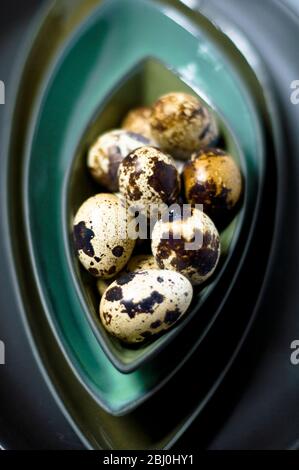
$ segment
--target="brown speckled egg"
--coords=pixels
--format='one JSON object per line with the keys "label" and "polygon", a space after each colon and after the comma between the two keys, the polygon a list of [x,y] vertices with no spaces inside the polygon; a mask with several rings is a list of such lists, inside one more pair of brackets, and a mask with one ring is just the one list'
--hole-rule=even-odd
{"label": "brown speckled egg", "polygon": [[176,93],[166,94],[156,101],[152,109],[150,121],[153,136],[160,148],[176,157],[182,159],[188,159],[192,153],[203,147],[215,142],[218,137],[218,127],[214,117],[210,111],[195,97],[184,93]]}
{"label": "brown speckled egg", "polygon": [[152,235],[152,251],[160,268],[178,271],[189,279],[193,285],[199,285],[210,277],[213,273],[219,260],[220,254],[220,239],[219,234],[213,222],[208,216],[198,209],[192,209],[189,215],[169,214],[168,221],[165,213],[161,219],[155,224]]}
{"label": "brown speckled egg", "polygon": [[140,107],[131,110],[125,117],[122,123],[122,128],[135,133],[142,135],[148,139],[152,139],[152,134],[149,120],[151,115],[151,108],[147,107]]}
{"label": "brown speckled egg", "polygon": [[136,255],[131,258],[127,265],[126,270],[126,271],[131,272],[143,270],[148,269],[159,269],[159,267],[153,255],[145,254],[143,255]]}
{"label": "brown speckled egg", "polygon": [[128,236],[128,225],[130,221],[130,217],[128,213],[121,205],[121,203],[115,195],[102,193],[94,196],[86,200],[80,207],[75,216],[73,224],[73,231],[74,245],[79,259],[86,270],[95,277],[101,277],[105,279],[111,278],[125,266],[131,255],[136,241],[132,239]]}
{"label": "brown speckled egg", "polygon": [[186,164],[183,174],[186,199],[191,204],[203,204],[204,211],[217,221],[224,222],[233,208],[234,208],[239,200],[242,190],[242,176],[239,168],[233,159],[228,153],[218,149],[205,149],[193,155],[191,161]]}
{"label": "brown speckled egg", "polygon": [[141,135],[124,130],[113,130],[100,136],[91,147],[88,153],[87,162],[88,169],[95,180],[111,192],[118,191],[118,182],[117,173],[120,162],[133,150],[144,145],[151,145],[153,142]]}
{"label": "brown speckled egg", "polygon": [[128,343],[138,343],[172,327],[185,313],[191,303],[193,292],[190,282],[181,274],[171,271],[151,269],[125,274],[112,283],[106,291],[101,300],[100,307],[100,317],[103,325],[107,331],[121,340]]}
{"label": "brown speckled egg", "polygon": [[119,169],[119,189],[126,199],[128,203],[136,207],[140,207],[140,211],[147,212],[150,205],[158,205],[164,203],[169,205],[177,201],[180,190],[180,177],[174,163],[173,159],[154,147],[146,146],[137,149],[129,154],[121,163]]}

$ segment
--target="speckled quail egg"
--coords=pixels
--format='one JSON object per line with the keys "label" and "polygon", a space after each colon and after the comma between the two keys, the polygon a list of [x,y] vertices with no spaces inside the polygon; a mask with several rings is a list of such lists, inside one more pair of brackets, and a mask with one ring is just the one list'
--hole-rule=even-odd
{"label": "speckled quail egg", "polygon": [[205,149],[193,155],[191,161],[186,164],[183,174],[186,199],[191,204],[203,204],[204,211],[217,221],[225,222],[232,210],[236,205],[240,198],[242,190],[242,177],[239,167],[228,153],[219,149]]}
{"label": "speckled quail egg", "polygon": [[161,148],[165,151],[180,159],[188,159],[193,152],[216,141],[218,137],[218,127],[214,117],[210,111],[195,97],[185,93],[174,92],[165,95],[158,99],[153,106],[150,121],[151,128],[153,137]]}
{"label": "speckled quail egg", "polygon": [[155,147],[150,146],[146,146],[137,149],[130,153],[122,162],[119,167],[119,187],[120,191],[125,197],[128,203],[136,207],[140,207],[140,212],[148,212],[150,205],[158,205],[164,203],[168,205],[176,202],[180,192],[180,177],[174,163],[173,159]]}
{"label": "speckled quail egg", "polygon": [[121,340],[128,343],[136,343],[141,342],[164,330],[168,329],[182,317],[191,303],[193,291],[192,286],[186,278],[177,272],[151,269],[125,274],[112,283],[106,291],[101,300],[100,307],[100,318],[107,331]]}
{"label": "speckled quail egg", "polygon": [[165,213],[161,219],[155,224],[152,234],[152,251],[158,264],[161,269],[165,269],[174,270],[181,273],[189,279],[193,285],[199,285],[210,277],[213,273],[219,260],[220,254],[220,239],[219,234],[212,220],[204,213],[200,210],[193,208],[188,213],[174,214],[170,213],[168,219]]}
{"label": "speckled quail egg", "polygon": [[148,269],[159,269],[159,267],[153,255],[145,254],[143,255],[136,255],[131,258],[128,263],[126,267],[126,271],[131,272],[143,270]]}
{"label": "speckled quail egg", "polygon": [[91,147],[88,153],[87,162],[88,169],[95,180],[108,190],[113,192],[118,191],[118,182],[117,173],[120,162],[133,150],[144,145],[151,145],[153,142],[139,134],[123,130],[113,130],[100,136]]}
{"label": "speckled quail egg", "polygon": [[151,108],[147,107],[140,107],[131,110],[125,117],[122,123],[122,128],[135,133],[142,135],[148,139],[152,139],[152,135],[151,128],[149,120],[151,115]]}
{"label": "speckled quail egg", "polygon": [[129,237],[128,227],[130,216],[127,211],[123,208],[120,201],[115,195],[102,193],[89,198],[81,206],[75,216],[73,224],[73,231],[74,245],[81,263],[92,275],[106,279],[111,278],[125,266],[131,255],[135,244],[135,240]]}

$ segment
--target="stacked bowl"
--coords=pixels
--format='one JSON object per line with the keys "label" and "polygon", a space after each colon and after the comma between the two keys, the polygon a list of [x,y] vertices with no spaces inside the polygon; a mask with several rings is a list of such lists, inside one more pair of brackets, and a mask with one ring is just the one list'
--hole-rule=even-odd
{"label": "stacked bowl", "polygon": [[[235,44],[208,19],[179,1],[163,0],[94,0],[71,2],[63,0],[48,7],[38,20],[20,76],[11,127],[8,194],[14,194],[10,206],[10,228],[14,250],[14,264],[26,313],[26,321],[41,365],[72,425],[89,448],[120,449],[168,448],[174,445],[201,412],[221,384],[239,351],[253,319],[253,306],[266,268],[272,224],[263,227],[262,210],[270,211],[265,190],[270,184],[274,194],[276,180],[272,128],[267,101],[259,78]],[[111,129],[120,127],[122,119],[133,107],[148,106],[170,91],[196,96],[216,118],[221,136],[221,147],[231,154],[243,174],[243,193],[241,205],[228,225],[220,229],[222,251],[218,267],[209,281],[194,291],[193,300],[187,312],[169,331],[155,339],[131,346],[110,335],[102,325],[99,315],[99,296],[94,278],[82,268],[74,251],[72,231],[75,215],[82,202],[102,190],[89,176],[86,166],[86,153],[96,137]],[[261,248],[263,252],[253,280],[248,275],[253,258]]]}

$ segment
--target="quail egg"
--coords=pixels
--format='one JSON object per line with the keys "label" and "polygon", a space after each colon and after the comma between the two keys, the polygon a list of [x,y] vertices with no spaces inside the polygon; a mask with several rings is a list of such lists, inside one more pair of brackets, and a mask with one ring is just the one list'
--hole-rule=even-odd
{"label": "quail egg", "polygon": [[129,236],[128,225],[129,227],[130,216],[119,200],[115,195],[102,193],[89,198],[81,206],[75,216],[73,224],[73,231],[74,245],[81,263],[93,276],[107,279],[112,277],[117,273],[125,266],[131,255],[135,244],[135,240]]}
{"label": "quail egg", "polygon": [[218,127],[214,117],[208,109],[195,97],[185,93],[173,92],[160,97],[153,106],[150,121],[152,135],[160,147],[165,151],[180,159],[188,159],[193,152],[216,141],[218,137]]}
{"label": "quail egg", "polygon": [[163,203],[169,205],[177,201],[180,191],[180,177],[174,163],[173,159],[156,148],[151,146],[144,146],[133,151],[122,161],[119,167],[119,189],[126,199],[128,203],[135,207],[139,207],[141,212],[147,213],[151,205],[159,205]]}
{"label": "quail egg", "polygon": [[231,156],[226,152],[219,149],[204,149],[192,156],[192,160],[186,163],[183,175],[185,187],[185,193],[187,201],[191,204],[202,204],[205,212],[211,216],[216,221],[225,221],[236,205],[240,198],[242,190],[242,176],[239,168]]}
{"label": "quail egg", "polygon": [[155,225],[152,234],[152,251],[158,264],[161,269],[167,269],[179,272],[188,278],[193,285],[199,285],[210,277],[213,273],[219,260],[220,254],[220,238],[217,230],[211,219],[204,213],[197,209],[193,208],[189,210],[189,214],[183,213],[183,215],[170,213],[166,218],[166,212],[163,216]]}
{"label": "quail egg", "polygon": [[136,343],[141,342],[164,330],[168,329],[182,317],[191,303],[193,291],[192,286],[187,278],[176,272],[172,271],[151,269],[125,274],[112,283],[106,291],[101,300],[100,307],[100,317],[103,325],[107,331],[121,340],[128,343]]}
{"label": "quail egg", "polygon": [[131,272],[143,270],[148,269],[159,269],[159,267],[153,255],[150,255],[146,254],[144,255],[136,255],[131,258],[127,265],[126,270],[126,271]]}
{"label": "quail egg", "polygon": [[88,153],[87,162],[88,169],[95,180],[108,190],[112,192],[118,191],[118,182],[117,173],[120,162],[133,150],[144,145],[151,145],[153,142],[139,134],[123,130],[113,130],[102,135],[97,139],[91,147]]}
{"label": "quail egg", "polygon": [[147,107],[140,107],[131,110],[124,119],[122,123],[122,128],[135,133],[142,135],[148,139],[152,139],[152,134],[149,120],[151,115],[151,108]]}

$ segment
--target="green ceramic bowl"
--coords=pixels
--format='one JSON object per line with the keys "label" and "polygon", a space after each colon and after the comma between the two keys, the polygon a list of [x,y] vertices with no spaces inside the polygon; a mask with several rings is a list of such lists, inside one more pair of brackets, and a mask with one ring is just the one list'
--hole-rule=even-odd
{"label": "green ceramic bowl", "polygon": [[[153,103],[159,96],[170,91],[181,91],[196,95],[193,88],[187,85],[182,78],[167,66],[153,58],[148,58],[143,60],[122,78],[112,91],[104,98],[81,138],[72,163],[65,177],[65,182],[67,205],[67,229],[70,233],[74,216],[82,202],[95,193],[105,191],[96,184],[89,175],[86,166],[86,156],[88,148],[98,135],[110,129],[120,127],[122,119],[129,110],[137,106],[147,106]],[[77,294],[80,299],[85,313],[101,346],[117,369],[126,373],[131,372],[150,360],[164,348],[195,315],[200,315],[200,310],[209,296],[224,270],[222,269],[234,249],[234,244],[232,240],[236,241],[242,222],[242,217],[235,217],[221,233],[222,256],[216,275],[208,284],[200,289],[195,290],[196,296],[190,311],[178,325],[158,339],[135,347],[129,347],[107,333],[99,319],[99,302],[100,298],[96,286],[96,281],[82,268],[74,254],[71,239],[66,249],[69,253],[70,269],[76,273],[75,283],[77,287]],[[245,174],[247,174],[246,161],[231,131],[218,113],[216,113],[222,138],[220,144],[231,153]],[[204,98],[197,96],[204,102]]]}
{"label": "green ceramic bowl", "polygon": [[[152,1],[112,0],[101,4],[73,35],[62,50],[49,74],[47,82],[42,88],[31,127],[31,134],[28,140],[24,192],[25,220],[35,278],[48,322],[76,377],[102,407],[114,414],[121,414],[137,406],[168,380],[186,360],[212,326],[220,311],[220,306],[234,285],[236,268],[241,266],[254,222],[254,215],[263,181],[263,154],[262,124],[254,102],[229,59],[221,50],[221,42],[217,46],[193,25],[189,30],[179,23],[174,9],[167,9]],[[151,361],[128,375],[120,373],[105,355],[103,349],[120,369],[126,370],[142,361],[165,341],[167,336],[143,350],[132,351],[120,347],[102,334],[96,318],[96,304],[83,276],[71,254],[70,235],[71,214],[90,189],[89,182],[77,192],[73,190],[75,178],[80,178],[80,188],[85,177],[80,169],[83,165],[82,152],[88,133],[97,127],[100,105],[103,111],[112,104],[111,94],[138,64],[143,64],[141,75],[157,77],[157,68],[167,80],[158,87],[152,83],[136,96],[136,101],[149,102],[161,89],[168,90],[169,81],[177,78],[167,68],[177,72],[185,82],[215,103],[231,134],[235,136],[240,152],[226,133],[226,140],[236,157],[244,155],[243,170],[246,182],[243,207],[235,222],[236,226],[229,229],[227,236],[233,250],[229,252],[222,268],[206,290],[195,299],[195,306],[188,316],[193,320],[182,330],[183,323],[167,337],[176,336],[176,340],[161,352],[156,361]],[[134,103],[130,96],[124,105],[119,102],[114,112],[108,111],[112,124],[119,114]],[[196,302],[202,302],[209,290],[213,289],[199,315]],[[183,340],[192,331],[197,333],[191,344]],[[172,47],[174,37],[181,47]],[[155,57],[155,61],[143,61],[149,57]],[[95,125],[91,124],[91,117],[95,117]],[[188,86],[181,81],[178,86]],[[158,65],[157,60],[168,67]]]}

